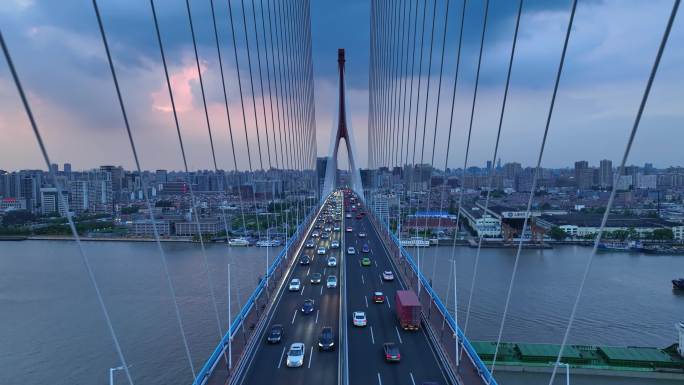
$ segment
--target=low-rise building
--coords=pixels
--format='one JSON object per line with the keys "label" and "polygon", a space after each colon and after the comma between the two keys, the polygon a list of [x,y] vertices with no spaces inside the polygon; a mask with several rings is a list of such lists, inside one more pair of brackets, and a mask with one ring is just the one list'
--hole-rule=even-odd
{"label": "low-rise building", "polygon": [[[191,221],[193,222],[177,222],[174,224],[175,230],[175,234],[178,236],[192,236],[197,235],[198,231],[198,226],[197,222]],[[203,235],[213,235],[217,234],[220,230],[220,226],[218,221],[214,220],[200,220],[199,225],[200,230]]]}
{"label": "low-rise building", "polygon": [[160,236],[169,236],[171,233],[171,226],[169,221],[165,220],[153,220],[146,219],[142,220],[137,220],[133,222],[133,234],[137,236],[145,236],[147,237],[154,236],[154,228],[156,227],[157,231]]}

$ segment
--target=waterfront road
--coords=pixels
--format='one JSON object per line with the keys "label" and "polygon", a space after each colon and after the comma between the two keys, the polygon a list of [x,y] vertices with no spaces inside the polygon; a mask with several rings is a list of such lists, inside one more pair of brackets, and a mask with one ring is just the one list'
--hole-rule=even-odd
{"label": "waterfront road", "polygon": [[[377,234],[367,217],[358,220],[355,215],[347,221],[346,226],[352,226],[354,232],[345,232],[345,244],[356,248],[356,255],[348,255],[346,259],[346,279],[348,319],[342,321],[348,323],[349,365],[349,384],[395,384],[418,385],[429,381],[441,384],[448,384],[446,377],[429,340],[423,329],[416,331],[405,331],[400,327],[395,314],[395,292],[402,289],[403,284]],[[394,342],[399,348],[402,360],[397,363],[385,363],[382,345],[386,342]],[[365,311],[368,322],[367,327],[354,327],[351,318],[354,311]],[[385,303],[381,304],[372,303],[373,291],[382,291],[386,297]],[[394,271],[395,281],[383,281],[381,273],[385,270]],[[362,257],[370,257],[371,266],[361,266]],[[370,253],[360,252],[366,242],[370,248]],[[366,237],[358,237],[361,232],[366,233]]]}
{"label": "waterfront road", "polygon": [[[300,265],[298,260],[282,289],[275,298],[277,302],[263,333],[257,337],[259,341],[256,350],[250,358],[245,374],[237,383],[247,385],[278,384],[288,385],[307,384],[337,384],[338,380],[339,313],[340,305],[339,284],[334,288],[326,288],[326,278],[330,275],[336,275],[340,281],[338,272],[340,264],[336,267],[327,267],[327,257],[334,256],[340,261],[340,249],[330,249],[330,243],[334,240],[340,240],[341,232],[331,231],[329,239],[313,238],[309,232],[307,239],[313,239],[316,243],[316,248],[302,248],[297,258],[305,254],[311,259],[310,265]],[[294,368],[286,367],[287,351],[293,342],[303,342],[305,346],[304,364],[300,367]],[[318,340],[321,330],[325,325],[333,328],[335,336],[335,351],[318,351]],[[277,344],[268,344],[266,339],[271,326],[279,323],[285,329],[282,341]],[[305,299],[313,299],[315,303],[314,311],[310,314],[304,314],[300,310]],[[303,284],[301,290],[296,292],[287,291],[291,278],[299,278]],[[315,273],[321,273],[322,277],[321,284],[312,284],[309,279]],[[327,248],[325,256],[315,253],[320,245]],[[319,213],[319,218],[326,215],[326,208]],[[321,223],[321,227],[334,226],[334,222],[329,224]],[[324,232],[313,227],[311,231]]]}

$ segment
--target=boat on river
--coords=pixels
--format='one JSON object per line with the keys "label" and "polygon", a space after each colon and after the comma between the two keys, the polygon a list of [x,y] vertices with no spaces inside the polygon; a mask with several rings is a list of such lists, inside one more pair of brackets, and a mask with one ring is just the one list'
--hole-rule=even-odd
{"label": "boat on river", "polygon": [[250,245],[249,241],[245,238],[241,238],[235,238],[229,239],[228,244],[231,246],[242,246],[240,247],[248,246]]}
{"label": "boat on river", "polygon": [[401,240],[401,245],[404,247],[429,247],[430,245],[430,241],[420,237],[411,237],[413,238],[405,239]]}
{"label": "boat on river", "polygon": [[256,246],[261,247],[276,247],[281,246],[281,241],[277,239],[272,239],[270,240],[261,240],[256,242]]}

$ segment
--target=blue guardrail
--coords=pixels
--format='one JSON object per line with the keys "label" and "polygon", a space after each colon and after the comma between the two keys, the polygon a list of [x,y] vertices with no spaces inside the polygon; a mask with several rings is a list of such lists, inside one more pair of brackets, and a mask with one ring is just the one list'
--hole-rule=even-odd
{"label": "blue guardrail", "polygon": [[228,343],[229,339],[240,327],[246,315],[254,305],[257,298],[265,288],[267,278],[273,273],[281,261],[285,258],[285,254],[290,248],[301,234],[304,224],[308,223],[311,216],[315,211],[311,211],[305,218],[291,238],[286,242],[285,246],[274,260],[267,271],[265,276],[260,280],[257,286],[231,324],[228,330],[210,356],[198,374],[192,385],[201,385],[207,380],[215,366],[216,362],[221,356]]}
{"label": "blue guardrail", "polygon": [[456,331],[460,341],[464,348],[472,358],[474,363],[480,372],[484,380],[490,385],[498,385],[491,373],[479,356],[465,335],[456,323],[455,319],[448,311],[446,307],[423,274],[419,271],[415,262],[412,256],[401,244],[399,240],[388,228],[386,223],[381,218],[379,222],[385,225],[383,228],[387,229],[393,241],[398,247],[405,258],[413,270],[419,277],[424,289],[430,294],[438,308],[445,317],[452,330]]}

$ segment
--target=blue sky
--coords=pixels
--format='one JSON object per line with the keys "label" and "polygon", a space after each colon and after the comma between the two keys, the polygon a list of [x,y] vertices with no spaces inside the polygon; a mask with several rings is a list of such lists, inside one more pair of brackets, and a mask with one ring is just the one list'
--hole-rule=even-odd
{"label": "blue sky", "polygon": [[[90,1],[50,1],[10,0],[0,3],[0,26],[22,76],[54,162],[72,162],[76,168],[88,168],[103,164],[120,164],[130,168],[133,164]],[[619,159],[672,5],[672,0],[639,1],[635,0],[580,0],[543,165],[551,167],[570,165],[574,160],[585,159],[596,165],[602,158]],[[165,86],[148,1],[103,0],[99,1],[144,168],[181,169],[182,163],[164,90]],[[526,0],[524,8],[500,150],[502,160],[531,164],[536,159],[569,10],[569,1]],[[367,130],[370,2],[357,0],[347,1],[313,0],[311,4],[318,154],[327,152],[336,103],[336,49],[343,46],[347,51],[347,80],[349,109],[357,152],[364,167],[367,159]],[[638,164],[649,161],[661,167],[684,164],[680,143],[684,143],[684,23],[680,14],[675,24],[630,160]],[[184,1],[180,0],[157,1],[163,37],[180,106],[181,127],[186,137],[190,168],[212,168]],[[479,93],[475,113],[469,165],[483,165],[492,155],[517,5],[515,1],[492,0],[486,36]],[[450,0],[441,100],[437,101],[436,90],[446,0],[438,0],[426,133],[426,159],[432,155],[433,131],[437,136],[435,163],[442,168],[447,147],[446,138],[462,2]],[[4,59],[0,63],[0,131],[5,139],[0,142],[0,169],[42,167],[41,159],[8,72]],[[471,0],[466,7],[464,41],[455,108],[449,167],[462,166],[483,16],[483,1]],[[215,128],[219,168],[232,169],[208,0],[192,0],[192,5],[212,123]],[[230,109],[242,121],[230,47],[226,3],[217,1],[220,35],[228,79]],[[238,142],[238,166],[246,168],[246,144]],[[427,86],[427,58],[425,54],[422,87]],[[441,109],[435,132],[434,117],[437,104]],[[238,40],[242,49],[244,37],[238,22]],[[240,1],[232,1],[239,19]],[[422,131],[423,99],[418,126]],[[253,122],[249,120],[248,129],[253,136]]]}

